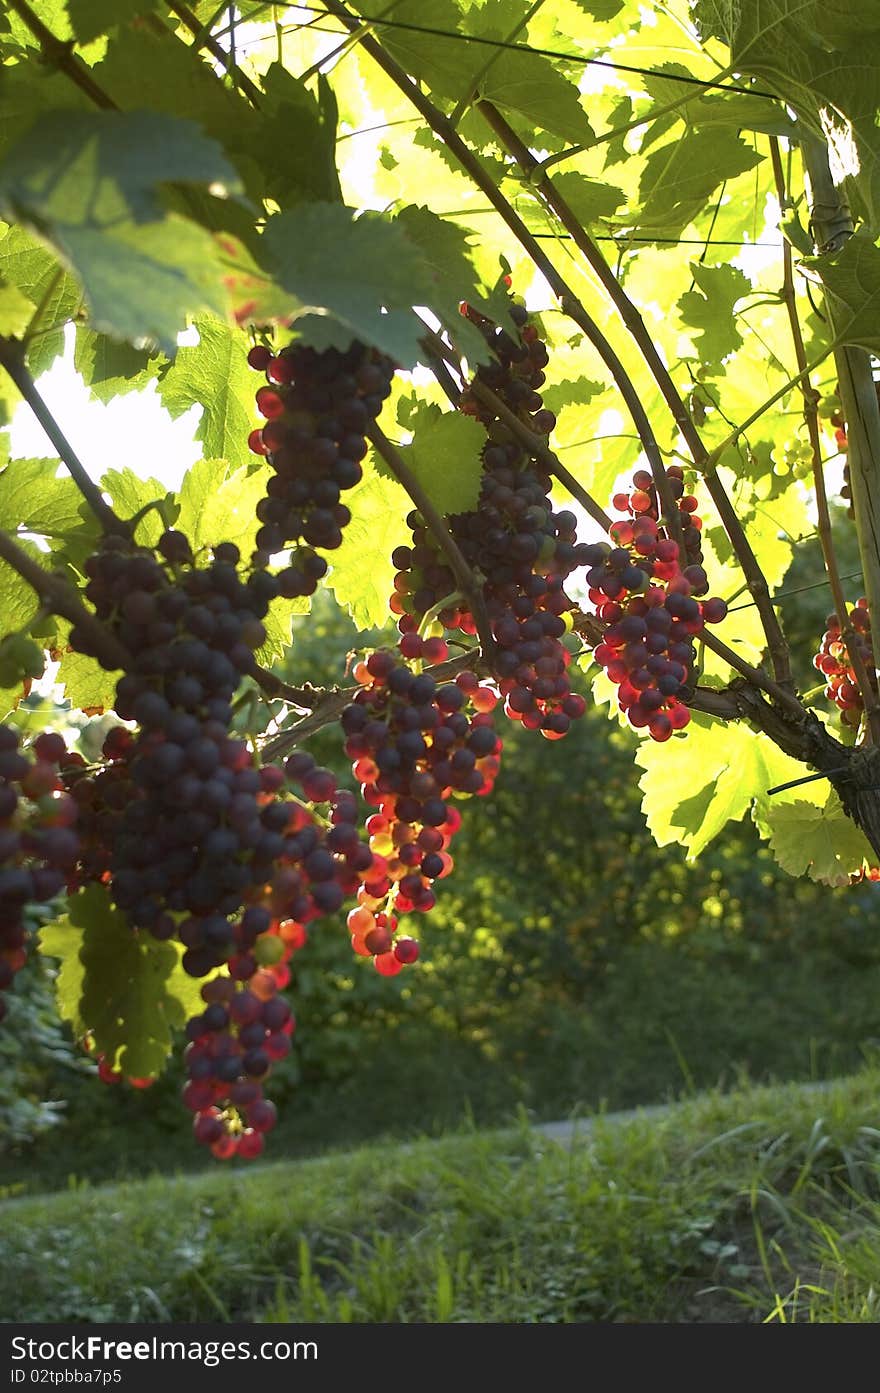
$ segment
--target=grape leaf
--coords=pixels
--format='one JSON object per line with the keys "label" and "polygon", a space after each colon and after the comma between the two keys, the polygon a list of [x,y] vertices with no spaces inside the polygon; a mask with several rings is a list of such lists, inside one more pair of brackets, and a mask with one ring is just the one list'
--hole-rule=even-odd
{"label": "grape leaf", "polygon": [[159,6],[159,0],[67,0],[67,8],[76,38],[81,42],[87,42],[119,25],[156,10]]}
{"label": "grape leaf", "polygon": [[66,621],[61,620],[58,624],[57,648],[53,650],[57,655],[59,665],[55,679],[56,683],[63,685],[65,698],[74,709],[93,714],[100,714],[114,707],[116,685],[122,673],[105,671],[96,659],[73,650],[67,640],[70,628]]}
{"label": "grape leaf", "polygon": [[[481,451],[486,442],[486,431],[475,419],[453,411],[443,411],[435,404],[422,404],[409,416],[409,425],[414,434],[413,442],[398,447],[402,456],[426,491],[437,510],[443,515],[468,511],[475,507],[479,496],[482,474]],[[377,471],[387,477],[390,473],[384,462],[377,462]]]}
{"label": "grape leaf", "polygon": [[573,0],[578,7],[594,18],[600,21],[608,21],[615,17],[623,7],[624,0]]}
{"label": "grape leaf", "polygon": [[[426,82],[433,95],[457,100],[472,88],[471,76],[476,64],[463,62],[462,49],[466,47],[458,36],[462,26],[461,12],[452,0],[431,0],[429,19],[422,0],[403,0],[395,5],[393,18],[401,27],[389,27],[382,35],[383,45],[409,74]],[[376,15],[375,0],[367,0],[367,4],[355,3],[350,7],[370,19]],[[452,37],[445,38],[436,32],[419,32],[427,26],[436,31],[443,31]]]}
{"label": "grape leaf", "polygon": [[261,109],[262,136],[266,148],[272,151],[271,159],[265,162],[265,193],[283,208],[307,198],[325,202],[342,201],[336,166],[336,131],[338,115],[335,94],[323,74],[319,75],[317,97],[277,61],[269,67],[261,79],[265,102]]}
{"label": "grape leaf", "polygon": [[380,627],[387,622],[395,568],[389,557],[396,546],[406,544],[411,536],[404,520],[411,506],[408,496],[396,480],[381,477],[368,456],[363,480],[345,496],[353,518],[344,531],[342,546],[327,556],[331,568],[326,584],[334,593],[339,604],[347,608],[358,628]]}
{"label": "grape leaf", "polygon": [[159,191],[166,182],[221,182],[233,190],[239,186],[237,175],[217,145],[190,123],[159,112],[103,112],[51,112],[40,118],[0,162],[0,207],[54,244],[82,281],[96,328],[132,341],[152,337],[172,356],[187,312],[207,308],[222,314],[223,306],[215,246],[206,231],[173,214],[164,215]]}
{"label": "grape leaf", "polygon": [[721,37],[731,48],[731,63],[741,72],[755,75],[776,91],[818,137],[828,140],[847,180],[849,195],[876,230],[880,204],[880,139],[876,76],[880,60],[880,29],[876,5],[852,4],[847,0],[736,0],[698,0],[694,13],[702,34]]}
{"label": "grape leaf", "polygon": [[18,287],[0,278],[0,335],[17,337],[23,334],[33,316],[35,307]]}
{"label": "grape leaf", "polygon": [[97,1052],[103,1054],[111,1067],[120,1069],[129,1077],[154,1077],[162,1072],[172,1048],[173,1033],[183,1027],[188,1016],[200,1010],[200,983],[185,973],[180,965],[183,950],[178,943],[156,941],[148,934],[131,931],[123,915],[114,908],[106,888],[91,885],[68,899],[67,913],[39,930],[39,950],[61,962],[57,985],[59,1011],[78,1038],[91,1031]]}
{"label": "grape leaf", "polygon": [[566,407],[586,405],[606,390],[604,384],[581,377],[580,378],[561,381],[543,389],[542,394],[545,408],[557,415]]}
{"label": "grape leaf", "polygon": [[862,231],[855,234],[836,255],[805,259],[804,266],[816,268],[834,300],[833,326],[835,338],[842,343],[860,346],[875,354],[880,354],[880,250],[871,239],[870,235]]}
{"label": "grape leaf", "polygon": [[160,371],[162,360],[156,355],[77,324],[75,333],[74,366],[88,388],[90,397],[105,403],[122,393],[143,389]]}
{"label": "grape leaf", "polygon": [[[295,211],[280,214],[268,220],[263,238],[277,281],[295,298],[290,307],[295,318],[330,315],[348,331],[349,341],[355,336],[386,351],[404,367],[414,366],[420,355],[418,336],[425,331],[412,312],[413,304],[431,304],[434,288],[432,273],[418,249],[407,239],[400,225],[370,212],[355,220],[351,209],[338,204],[310,203]],[[308,336],[317,347],[324,346],[317,333]]]}
{"label": "grape leaf", "polygon": [[638,784],[644,795],[642,807],[650,831],[660,846],[675,842],[687,847],[687,860],[693,861],[730,820],[739,821],[750,808],[753,800],[764,794],[769,787],[803,775],[803,765],[782,753],[764,734],[756,734],[743,724],[728,725],[721,740],[719,726],[709,718],[695,712],[683,737],[674,737],[677,776],[670,780],[668,747],[645,738],[636,754],[636,764],[645,771]]}
{"label": "grape leaf", "polygon": [[[11,286],[15,286],[32,304],[32,315],[29,326],[33,336],[27,348],[27,366],[34,376],[47,369],[63,349],[63,334],[60,327],[76,312],[82,294],[74,278],[63,270],[55,256],[21,227],[0,225],[0,273]],[[49,332],[56,326],[59,332]]]}
{"label": "grape leaf", "polygon": [[585,144],[593,138],[593,132],[585,111],[580,102],[578,88],[564,77],[549,60],[531,52],[500,50],[479,83],[479,97],[492,103],[516,125],[524,123],[531,134],[537,131],[550,132],[573,144]]}
{"label": "grape leaf", "polygon": [[513,327],[509,317],[509,296],[483,284],[472,259],[469,242],[473,234],[450,219],[439,217],[425,206],[410,205],[400,210],[395,220],[403,229],[410,243],[418,248],[430,270],[433,284],[431,308],[445,324],[462,354],[472,363],[487,362],[493,356],[482,333],[458,311],[461,301],[467,301],[497,323],[512,331]]}
{"label": "grape leaf", "polygon": [[276,662],[285,657],[291,645],[293,617],[309,613],[311,608],[311,597],[300,597],[293,599],[278,598],[274,601],[263,621],[266,631],[266,639],[263,645],[255,651],[256,660],[263,668],[270,668]]}
{"label": "grape leaf", "polygon": [[194,404],[202,405],[203,411],[195,437],[201,441],[209,458],[226,460],[233,467],[253,464],[254,456],[247,444],[249,432],[254,428],[253,399],[259,380],[247,363],[248,344],[243,334],[213,318],[200,318],[195,323],[200,337],[198,345],[178,348],[175,359],[158,384],[158,391],[163,405],[173,418],[181,415]]}
{"label": "grape leaf", "polygon": [[[678,238],[686,227],[703,213],[714,191],[721,183],[747,171],[760,162],[761,156],[751,149],[729,128],[707,130],[689,130],[680,138],[652,152],[645,163],[640,182],[641,211],[637,219],[639,229],[657,236]],[[634,221],[630,215],[621,215],[618,221]]]}
{"label": "grape leaf", "polygon": [[233,193],[241,187],[238,175],[217,144],[205,136],[193,123],[156,111],[65,111],[44,113],[5,155],[0,164],[0,202],[18,218],[26,217],[40,231],[58,236],[63,245],[65,228],[108,228],[121,218],[143,223],[153,222],[164,212],[158,190],[168,182],[220,183]]}
{"label": "grape leaf", "polygon": [[691,269],[696,288],[688,291],[677,302],[684,325],[699,332],[699,337],[693,337],[694,353],[703,367],[711,370],[721,368],[724,359],[741,345],[742,337],[732,313],[736,302],[751,291],[751,283],[740,269],[729,265],[707,266],[698,262],[691,262]]}
{"label": "grape leaf", "polygon": [[139,344],[152,339],[170,358],[177,351],[177,334],[186,327],[187,316],[207,311],[221,316],[225,307],[221,282],[225,270],[220,263],[216,246],[210,235],[195,225],[172,215],[157,223],[141,224],[122,220],[106,231],[85,228],[65,230],[64,245],[80,279],[89,305],[94,328]]}
{"label": "grape leaf", "polygon": [[765,798],[759,800],[755,813],[755,820],[763,836],[767,838],[774,857],[786,872],[794,876],[808,875],[812,880],[838,886],[849,884],[849,876],[877,859],[862,830],[844,813],[837,791],[831,788],[820,805],[802,798],[784,804]]}
{"label": "grape leaf", "polygon": [[573,211],[579,223],[586,227],[611,216],[626,200],[626,194],[616,186],[575,173],[566,172],[553,178],[554,185]]}
{"label": "grape leaf", "polygon": [[130,468],[120,471],[110,470],[103,475],[100,482],[102,490],[109,495],[114,509],[121,518],[130,519],[143,510],[152,501],[163,500],[165,515],[155,508],[148,510],[138,523],[135,534],[137,542],[142,545],[154,546],[166,528],[175,525],[179,509],[173,495],[169,493],[161,482],[152,477],[145,479],[137,476]]}
{"label": "grape leaf", "polygon": [[21,531],[36,534],[63,545],[71,533],[76,532],[83,537],[97,538],[99,528],[84,504],[82,496],[72,479],[64,471],[59,475],[59,460],[51,458],[45,459],[18,459],[10,462],[0,473],[0,518],[15,522]]}
{"label": "grape leaf", "polygon": [[204,459],[198,462],[188,471],[177,498],[180,509],[176,525],[189,539],[194,551],[211,547],[222,541],[233,541],[246,555],[252,549],[259,524],[255,514],[256,506],[265,493],[269,470],[268,465],[249,473],[243,468],[233,470],[225,460]]}

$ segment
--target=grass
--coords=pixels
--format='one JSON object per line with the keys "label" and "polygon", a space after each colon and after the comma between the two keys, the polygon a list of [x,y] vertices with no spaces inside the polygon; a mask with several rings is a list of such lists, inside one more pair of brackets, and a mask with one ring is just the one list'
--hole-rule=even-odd
{"label": "grass", "polygon": [[520,1322],[716,1322],[876,1320],[880,1273],[880,1070],[870,1069],[821,1091],[792,1086],[708,1093],[677,1104],[662,1116],[586,1123],[570,1148],[550,1141],[525,1121],[499,1132],[461,1131],[439,1139],[371,1146],[319,1159],[274,1162],[250,1170],[150,1179],[9,1200],[0,1206],[5,1251],[0,1270],[0,1318],[9,1321]]}

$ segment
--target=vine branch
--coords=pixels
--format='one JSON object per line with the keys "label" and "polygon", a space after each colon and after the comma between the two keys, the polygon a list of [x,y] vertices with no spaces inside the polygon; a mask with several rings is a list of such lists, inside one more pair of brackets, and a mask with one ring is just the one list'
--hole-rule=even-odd
{"label": "vine branch", "polygon": [[260,90],[233,60],[231,55],[211,35],[201,23],[194,12],[187,5],[176,0],[167,0],[168,9],[179,19],[195,38],[194,49],[205,48],[224,68],[233,83],[251,103],[255,108],[259,108],[263,97]]}
{"label": "vine branch", "polygon": [[35,383],[25,365],[21,342],[15,339],[0,337],[0,362],[39,422],[80,491],[107,534],[130,536],[130,526],[118,517],[104,498],[99,488],[91,478],[78,458],[37,390]]}
{"label": "vine branch", "polygon": [[96,105],[106,110],[118,110],[116,103],[94,81],[87,68],[76,56],[70,43],[58,39],[44,23],[25,0],[8,0],[9,7],[19,16],[36,39],[47,64],[65,73],[85,94]]}

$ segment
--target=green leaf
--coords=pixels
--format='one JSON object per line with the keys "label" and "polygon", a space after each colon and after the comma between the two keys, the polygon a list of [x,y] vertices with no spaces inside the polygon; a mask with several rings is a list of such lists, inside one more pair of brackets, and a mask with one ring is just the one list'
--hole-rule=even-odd
{"label": "green leaf", "polygon": [[87,42],[132,19],[154,11],[159,7],[159,0],[67,0],[67,8],[76,38],[81,42]]}
{"label": "green leaf", "polygon": [[169,28],[154,32],[128,25],[112,35],[103,60],[92,70],[95,80],[123,111],[143,109],[196,123],[199,129],[222,147],[237,169],[246,187],[246,193],[256,204],[263,196],[266,176],[263,170],[267,160],[275,158],[276,152],[263,141],[263,112],[257,112],[238,91],[227,85],[191,43],[181,42]]}
{"label": "green leaf", "polygon": [[79,1038],[91,1031],[97,1051],[128,1077],[154,1077],[161,1073],[171,1052],[175,1032],[182,1028],[188,1016],[200,1010],[200,983],[186,974],[180,966],[183,949],[176,943],[156,941],[148,934],[131,931],[123,915],[113,907],[106,889],[92,885],[69,898],[66,914],[39,930],[39,951],[61,961],[57,987],[59,1011]]}
{"label": "green leaf", "polygon": [[[640,182],[641,212],[636,220],[640,231],[671,238],[678,238],[689,225],[704,212],[714,192],[721,183],[745,172],[760,162],[761,157],[727,128],[687,131],[684,136],[652,152],[645,163]],[[632,223],[632,218],[627,214],[625,220]]]}
{"label": "green leaf", "polygon": [[687,860],[693,861],[730,820],[739,821],[750,808],[753,800],[766,793],[767,788],[803,775],[803,765],[782,753],[764,734],[756,734],[744,725],[729,725],[723,730],[709,718],[694,713],[683,737],[674,737],[676,778],[669,779],[669,748],[647,739],[640,744],[635,761],[645,771],[638,784],[644,795],[642,806],[650,831],[660,846],[675,842],[687,847]]}
{"label": "green leaf", "polygon": [[292,599],[277,598],[272,604],[268,613],[263,621],[267,636],[265,642],[255,653],[256,660],[263,668],[270,668],[275,663],[285,658],[291,646],[292,630],[292,621],[295,616],[309,614],[311,607],[311,596]]}
{"label": "green leaf", "polygon": [[122,672],[108,672],[93,658],[73,650],[67,641],[70,627],[65,621],[59,621],[58,649],[53,651],[57,654],[59,664],[55,681],[63,685],[65,698],[74,709],[90,714],[97,715],[114,708],[116,686]]}
{"label": "green leaf", "polygon": [[[63,349],[63,334],[60,328],[74,315],[81,300],[81,291],[74,278],[62,268],[55,256],[20,226],[0,226],[0,273],[9,285],[16,287],[32,304],[32,318],[28,326],[34,337],[28,347],[26,364],[34,377],[47,369]],[[58,333],[48,332],[56,327]]]}
{"label": "green leaf", "polygon": [[588,404],[596,397],[601,395],[606,389],[604,384],[583,377],[576,379],[562,381],[541,390],[545,408],[557,415],[567,406]]}
{"label": "green leaf", "polygon": [[195,437],[201,441],[209,458],[226,460],[233,467],[253,464],[254,457],[247,444],[248,436],[255,424],[253,403],[256,377],[247,363],[248,342],[242,333],[215,319],[201,318],[195,322],[199,335],[199,345],[179,348],[175,359],[158,384],[158,392],[163,405],[173,417],[178,417],[196,403],[204,408]]}
{"label": "green leaf", "polygon": [[585,227],[589,227],[599,221],[610,218],[626,200],[624,192],[616,186],[575,173],[565,173],[554,175],[553,184],[570,206],[578,221]]}
{"label": "green leaf", "polygon": [[222,269],[212,237],[202,229],[173,215],[160,222],[145,225],[122,220],[110,230],[67,229],[64,240],[69,258],[81,280],[91,312],[92,325],[100,331],[138,343],[152,340],[170,357],[177,351],[177,334],[186,327],[188,316],[206,312],[223,315]]}
{"label": "green leaf", "polygon": [[27,328],[34,313],[34,305],[17,286],[7,283],[0,277],[0,334],[12,337],[20,337]]}
{"label": "green leaf", "polygon": [[624,0],[573,0],[576,5],[586,13],[600,21],[608,21],[615,17],[623,8]]}
{"label": "green leaf", "polygon": [[[35,592],[23,578],[4,561],[0,559],[0,637],[24,628],[39,610],[39,603]],[[45,567],[48,558],[45,552],[39,551],[35,545],[27,539],[19,538],[17,543],[35,560]]]}
{"label": "green leaf", "polygon": [[880,353],[880,250],[865,232],[859,232],[849,239],[838,254],[805,259],[804,266],[815,268],[834,300],[834,335],[838,342],[860,346],[875,354]]}
{"label": "green leaf", "polygon": [[593,138],[593,132],[580,100],[578,88],[566,79],[549,60],[531,52],[501,50],[480,82],[479,96],[491,102],[515,124],[524,123],[530,131],[548,131],[573,144],[586,144]]}
{"label": "green leaf", "polygon": [[459,304],[464,300],[478,308],[491,319],[512,331],[513,327],[509,317],[509,296],[484,283],[472,259],[470,243],[474,235],[451,219],[440,217],[422,205],[410,205],[400,209],[395,221],[403,230],[409,242],[420,251],[428,268],[432,283],[431,309],[443,322],[462,353],[472,363],[489,361],[492,356],[484,337],[476,327],[459,313]]}
{"label": "green leaf", "polygon": [[[403,0],[394,7],[393,18],[401,27],[390,27],[381,34],[383,46],[411,75],[425,82],[433,95],[456,101],[471,89],[470,78],[484,57],[481,46],[480,58],[476,61],[472,54],[467,62],[462,51],[466,47],[459,35],[462,28],[461,12],[453,0],[431,0],[430,13],[426,12],[423,0]],[[351,7],[368,18],[376,17],[375,0],[368,0],[367,4],[356,3]],[[436,33],[418,32],[426,26],[450,34],[448,39]]]}
{"label": "green leaf", "polygon": [[121,394],[142,389],[157,375],[161,367],[161,359],[147,350],[136,348],[126,342],[116,340],[78,324],[75,333],[74,366],[88,388],[90,397],[105,403]]}
{"label": "green leaf", "polygon": [[752,291],[751,283],[739,268],[728,265],[711,267],[699,262],[691,262],[691,270],[697,287],[685,293],[678,301],[678,309],[686,327],[699,331],[699,336],[693,338],[694,353],[703,367],[712,370],[720,368],[725,358],[739,347],[743,340],[732,312],[737,301]]}
{"label": "green leaf", "polygon": [[124,339],[154,338],[172,355],[187,313],[206,308],[223,313],[223,298],[215,246],[206,231],[172,214],[164,216],[160,193],[163,183],[220,181],[232,189],[238,186],[237,175],[217,145],[190,123],[158,112],[54,112],[41,117],[0,163],[0,205],[55,246],[82,281],[96,328]]}
{"label": "green leaf", "polygon": [[139,522],[135,531],[135,538],[140,545],[154,546],[167,527],[175,525],[179,510],[173,494],[169,493],[160,481],[152,477],[144,479],[137,475],[128,467],[121,471],[110,470],[103,475],[100,482],[102,490],[108,494],[115,512],[124,519],[130,519],[139,513],[151,502],[160,500],[164,502],[164,514],[155,508],[151,508]]}
{"label": "green leaf", "polygon": [[[384,350],[404,367],[413,366],[419,358],[418,336],[424,332],[411,310],[412,305],[432,303],[432,275],[420,252],[409,242],[400,226],[382,216],[368,213],[354,221],[352,209],[336,204],[310,203],[295,212],[281,213],[268,221],[263,239],[279,284],[295,298],[291,308],[295,322],[303,316],[331,316],[353,336]],[[310,320],[308,338],[317,347],[324,346],[316,322]]]}
{"label": "green leaf", "polygon": [[187,473],[177,498],[180,510],[175,526],[189,538],[194,551],[212,547],[223,541],[233,541],[246,554],[252,549],[259,524],[255,514],[256,506],[265,493],[270,470],[267,465],[249,474],[243,467],[233,471],[227,461],[205,459],[196,463]]}
{"label": "green leaf", "polygon": [[877,859],[864,834],[844,812],[838,795],[832,787],[821,805],[802,799],[781,803],[765,798],[760,800],[755,815],[756,824],[767,839],[774,856],[783,869],[793,876],[808,875],[812,880],[836,886],[848,885],[850,875]]}
{"label": "green leaf", "polygon": [[36,534],[61,544],[73,532],[98,538],[98,526],[84,507],[82,496],[74,482],[66,472],[59,473],[59,460],[52,458],[38,459],[20,459],[12,461],[0,472],[0,518],[14,522],[21,531]]}
{"label": "green leaf", "polygon": [[352,520],[344,531],[342,546],[327,556],[331,569],[326,584],[334,593],[339,604],[347,608],[359,630],[380,627],[387,622],[395,569],[390,558],[394,547],[406,544],[410,534],[404,519],[412,506],[408,496],[396,481],[380,476],[368,457],[363,479],[357,486],[346,494],[346,504],[351,508]]}
{"label": "green leaf", "polygon": [[12,211],[12,216],[26,217],[35,227],[63,237],[65,228],[107,228],[123,218],[146,224],[155,221],[164,210],[158,191],[168,182],[221,183],[232,192],[241,186],[236,172],[216,143],[206,137],[193,123],[155,111],[46,112],[7,152],[0,165],[0,204]]}
{"label": "green leaf", "polygon": [[880,212],[880,129],[878,125],[877,72],[880,65],[880,29],[876,4],[852,4],[847,0],[739,0],[697,0],[694,13],[703,35],[720,37],[731,48],[731,61],[738,71],[759,77],[763,86],[770,85],[820,138],[829,139],[846,181],[851,200],[866,217],[876,234]]}
{"label": "green leaf", "polygon": [[[413,442],[398,447],[402,456],[424,488],[437,510],[444,515],[470,511],[475,507],[479,496],[482,477],[481,451],[486,442],[486,431],[477,420],[454,411],[443,411],[435,404],[424,404],[410,416],[410,427],[414,433]],[[387,466],[383,465],[379,471],[387,475]]]}
{"label": "green leaf", "polygon": [[272,157],[265,162],[265,193],[283,208],[307,199],[327,202],[342,201],[336,165],[337,106],[333,91],[324,75],[319,75],[317,97],[277,61],[269,67],[260,80],[266,98],[260,112],[263,138]]}

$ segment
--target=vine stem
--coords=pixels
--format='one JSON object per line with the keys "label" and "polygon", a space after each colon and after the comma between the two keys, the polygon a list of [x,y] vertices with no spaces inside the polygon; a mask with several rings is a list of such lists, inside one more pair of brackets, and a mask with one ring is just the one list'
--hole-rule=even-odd
{"label": "vine stem", "polygon": [[375,422],[368,431],[368,437],[395,477],[409,495],[448,561],[460,589],[467,600],[476,623],[483,654],[488,658],[494,652],[494,642],[483,595],[480,586],[443,519],[420,482],[393,444]]}
{"label": "vine stem", "polygon": [[742,658],[731,648],[721,640],[704,629],[699,636],[701,642],[724,660],[751,683],[772,698],[777,705],[792,716],[804,716],[804,708],[796,696],[789,690],[772,679],[761,669],[755,667]]}
{"label": "vine stem", "polygon": [[110,671],[130,668],[132,660],[130,653],[95,616],[82,605],[75,591],[63,578],[45,570],[20,546],[8,532],[0,530],[0,557],[31,586],[47,610],[68,620],[79,629],[90,642],[91,649],[103,667]]}
{"label": "vine stem", "polygon": [[532,457],[540,461],[568,490],[590,516],[607,532],[613,524],[612,520],[562,463],[542,438],[533,432],[501,399],[496,393],[475,376],[468,386],[472,395],[483,401],[510,430]]}
{"label": "vine stem", "polygon": [[130,536],[130,526],[117,516],[81,463],[37,390],[34,382],[24,363],[21,343],[17,340],[0,337],[0,362],[39,422],[80,491],[107,534]]}
{"label": "vine stem", "polygon": [[[374,37],[365,35],[361,41],[364,49],[407,97],[484,194],[544,277],[559,301],[562,311],[583,331],[608,369],[633,421],[655,479],[666,478],[663,458],[648,417],[635,386],[609,341],[492,179],[469,146],[464,142],[448,119],[430,100]],[[337,0],[326,0],[327,6],[353,32],[359,21]],[[671,531],[681,528],[677,507],[668,520]]]}
{"label": "vine stem", "polygon": [[194,37],[194,49],[204,48],[224,67],[232,82],[248,99],[255,108],[259,108],[263,95],[260,90],[232,59],[231,55],[207,32],[193,11],[187,5],[176,0],[167,0],[168,9],[181,21]]}
{"label": "vine stem", "polygon": [[[847,458],[856,532],[865,590],[871,616],[880,615],[880,415],[870,356],[863,348],[837,342],[833,346],[839,389],[847,431]],[[827,147],[817,140],[802,141],[802,156],[807,177],[812,230],[818,258],[838,251],[853,234],[854,224],[851,212],[831,175]],[[834,336],[839,306],[826,289],[824,299],[829,326]],[[875,648],[874,671],[878,668]]]}
{"label": "vine stem", "polygon": [[[871,742],[880,745],[880,704],[876,687],[871,684],[858,645],[858,637],[850,620],[834,549],[831,522],[824,476],[818,413],[818,392],[812,387],[807,366],[807,356],[798,314],[790,243],[783,237],[783,278],[782,297],[788,317],[797,366],[802,375],[800,384],[804,405],[804,411],[812,457],[812,472],[817,508],[817,529],[840,631],[861,696]],[[787,192],[778,137],[770,137],[771,160],[779,205],[782,212],[792,205]]]}
{"label": "vine stem", "polygon": [[[595,242],[591,238],[542,166],[493,104],[483,99],[476,104],[479,111],[580,251],[618,311],[624,325],[639,348],[698,470],[699,469],[755,602],[762,623],[775,676],[779,682],[790,682],[790,656],[784,635],[772,605],[769,586],[735,510],[716,471],[713,460],[635,304],[630,299]],[[652,467],[663,511],[678,520],[678,512],[663,469],[661,480]],[[680,529],[675,539],[681,541]]]}
{"label": "vine stem", "polygon": [[116,103],[95,83],[86,67],[77,58],[70,44],[57,38],[33,10],[26,0],[8,0],[9,7],[19,16],[36,39],[47,62],[65,73],[89,98],[94,104],[106,110],[118,110]]}
{"label": "vine stem", "polygon": [[271,700],[283,700],[303,712],[310,711],[325,692],[308,684],[303,687],[295,687],[286,683],[271,672],[257,665],[252,674],[253,679],[267,697]]}

